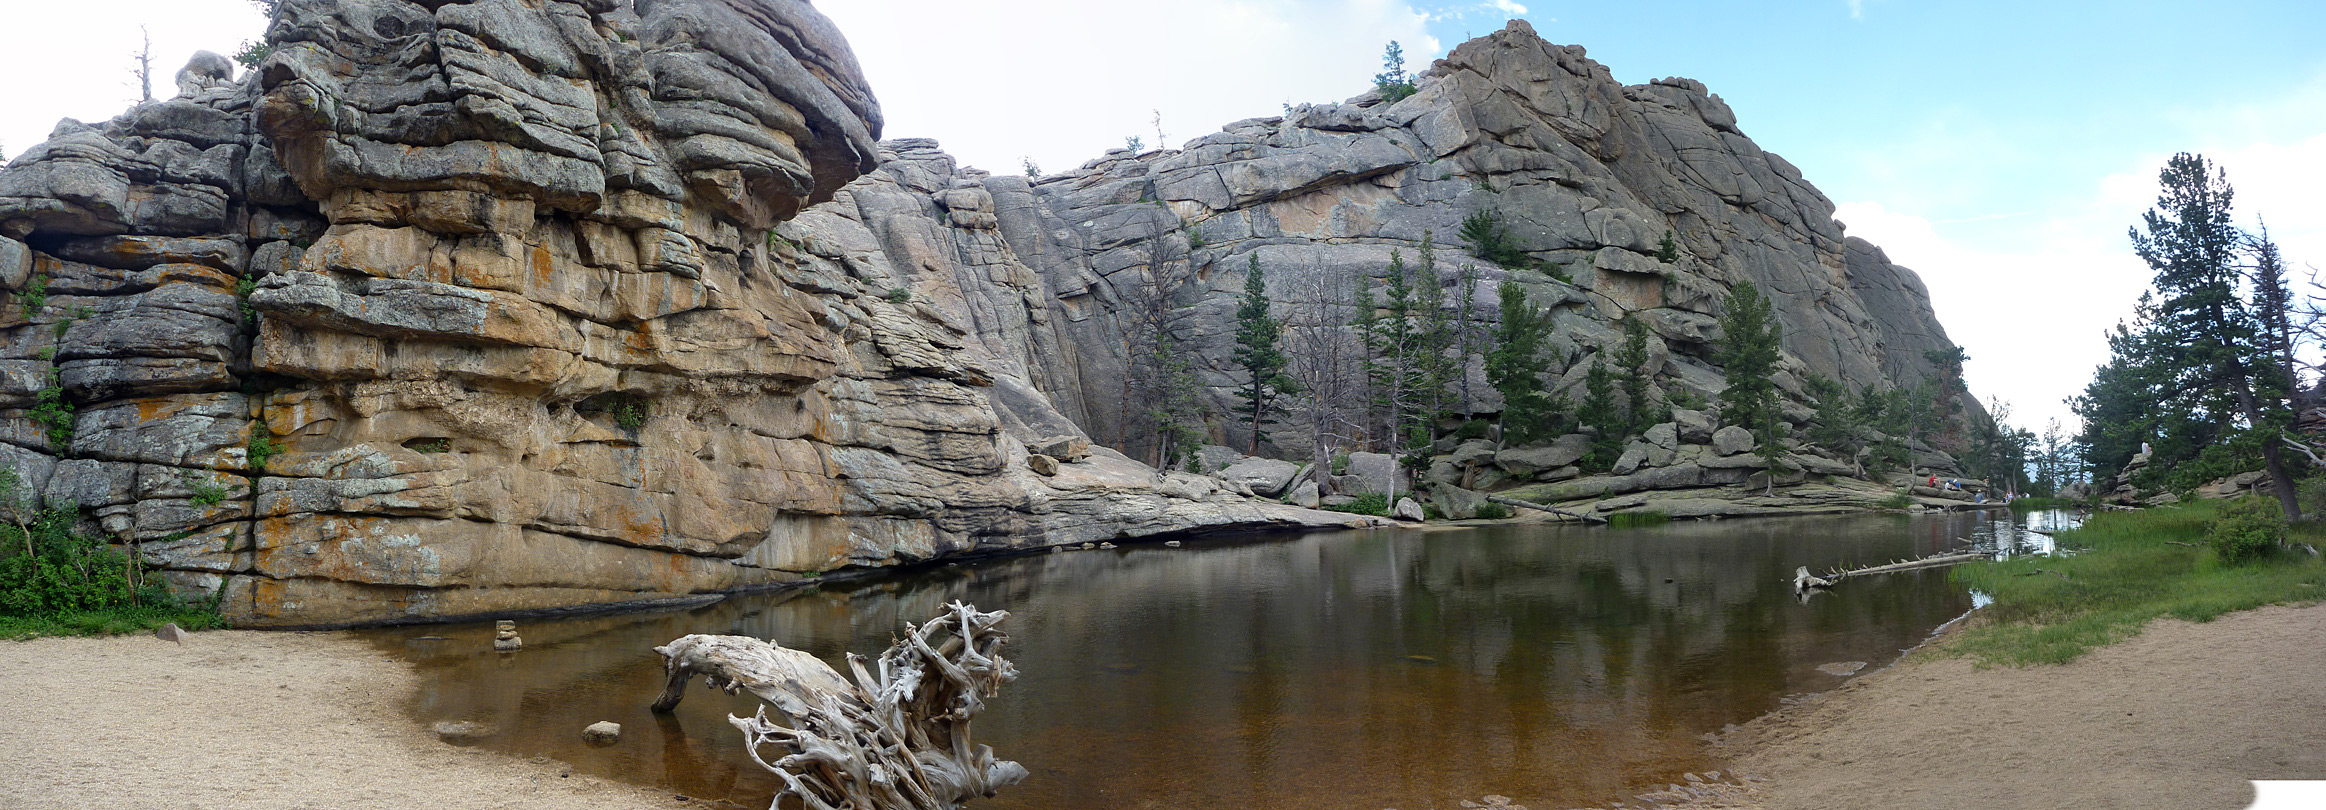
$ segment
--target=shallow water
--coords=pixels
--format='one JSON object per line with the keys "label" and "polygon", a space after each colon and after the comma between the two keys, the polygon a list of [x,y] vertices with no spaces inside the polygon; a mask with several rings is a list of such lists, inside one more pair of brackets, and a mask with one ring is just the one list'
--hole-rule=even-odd
{"label": "shallow water", "polygon": [[[1719,765],[1706,756],[1698,737],[1775,709],[1786,695],[1830,689],[1846,680],[1817,667],[1847,661],[1883,666],[1972,603],[1939,569],[1854,579],[1803,604],[1789,588],[1796,566],[1822,571],[1960,549],[2014,519],[2005,515],[1865,516],[1679,523],[1638,529],[1508,526],[1442,530],[1380,530],[1036,555],[828,584],[814,592],[736,598],[700,609],[523,622],[521,653],[490,653],[490,623],[372,631],[371,638],[414,663],[425,684],[411,711],[420,722],[481,721],[495,729],[477,744],[694,796],[764,807],[776,783],[745,756],[725,714],[750,714],[752,701],[694,687],[672,718],[645,711],[662,683],[655,645],[692,632],[763,636],[835,661],[844,651],[876,655],[901,623],[925,619],[950,599],[1011,611],[1009,655],[1023,673],[977,722],[977,738],[1030,768],[1032,778],[979,808],[1446,808],[1496,792],[1538,809],[1608,803]],[[624,724],[622,741],[604,749],[582,743],[580,729],[602,719]]]}

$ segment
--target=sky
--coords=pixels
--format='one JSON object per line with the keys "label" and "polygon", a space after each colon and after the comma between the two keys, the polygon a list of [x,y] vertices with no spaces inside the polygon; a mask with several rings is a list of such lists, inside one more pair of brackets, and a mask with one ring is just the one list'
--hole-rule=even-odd
{"label": "sky", "polygon": [[[933,137],[973,166],[1014,173],[1029,159],[1050,172],[1073,167],[1133,138],[1175,146],[1238,119],[1279,114],[1285,104],[1339,100],[1366,90],[1386,42],[1399,41],[1415,71],[1457,44],[1521,16],[1549,41],[1580,45],[1627,84],[1673,75],[1699,79],[1732,105],[1747,136],[1792,162],[1839,206],[1836,217],[1926,280],[1940,319],[1972,358],[1965,369],[1973,393],[2010,402],[2013,424],[2040,431],[2051,417],[2075,424],[2062,400],[2079,392],[2106,353],[2102,332],[2127,316],[2151,275],[2131,253],[2125,232],[2154,200],[2156,172],[2174,151],[2199,151],[2227,169],[2243,224],[2264,218],[2298,273],[2326,264],[2326,54],[2326,4],[2308,0],[2084,0],[1564,0],[1184,0],[1166,5],[1047,0],[827,0],[817,5],[847,35],[888,118],[884,137]],[[8,0],[0,15],[0,145],[10,156],[41,140],[59,118],[107,119],[136,97],[129,67],[142,24],[151,35],[160,85],[198,48],[230,53],[262,27],[247,0]]]}

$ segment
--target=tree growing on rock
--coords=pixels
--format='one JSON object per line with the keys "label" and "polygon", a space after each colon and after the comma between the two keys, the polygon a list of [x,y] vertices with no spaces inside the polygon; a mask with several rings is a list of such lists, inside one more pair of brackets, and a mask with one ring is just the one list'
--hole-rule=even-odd
{"label": "tree growing on rock", "polygon": [[1251,452],[1257,454],[1263,441],[1262,428],[1281,394],[1293,390],[1295,383],[1283,373],[1287,361],[1281,346],[1282,322],[1273,316],[1258,255],[1249,255],[1244,295],[1237,312],[1237,332],[1233,360],[1247,375],[1240,412],[1249,419]]}
{"label": "tree growing on rock", "polygon": [[1404,67],[1405,63],[1400,43],[1393,40],[1386,45],[1383,57],[1383,71],[1374,77],[1374,87],[1385,100],[1392,103],[1403,100],[1417,92],[1417,88]]}
{"label": "tree growing on rock", "polygon": [[1726,301],[1720,322],[1723,332],[1716,356],[1728,380],[1720,395],[1722,420],[1729,424],[1745,427],[1755,435],[1757,449],[1768,466],[1767,477],[1771,491],[1782,456],[1781,443],[1786,435],[1773,379],[1780,358],[1781,328],[1774,316],[1770,301],[1750,282],[1739,282]]}
{"label": "tree growing on rock", "polygon": [[1648,344],[1650,337],[1648,326],[1638,316],[1628,315],[1624,318],[1625,340],[1615,357],[1619,385],[1624,398],[1627,420],[1624,432],[1627,437],[1641,435],[1654,426],[1672,420],[1668,403],[1660,405],[1654,401],[1654,385],[1648,365],[1649,361]]}
{"label": "tree growing on rock", "polygon": [[1811,444],[1821,447],[1850,462],[1860,476],[1865,475],[1865,467],[1859,463],[1859,452],[1865,448],[1864,435],[1865,423],[1861,418],[1861,410],[1845,384],[1824,375],[1811,373],[1804,383],[1814,410],[1813,422],[1808,435]]}
{"label": "tree growing on rock", "polygon": [[1590,449],[1581,463],[1586,469],[1605,470],[1614,466],[1621,452],[1626,435],[1627,422],[1623,417],[1614,399],[1614,373],[1607,369],[1604,354],[1594,356],[1585,372],[1584,385],[1585,395],[1577,411],[1577,420],[1590,437]]}
{"label": "tree growing on rock", "polygon": [[1528,301],[1525,291],[1517,284],[1504,281],[1498,291],[1500,317],[1485,359],[1486,377],[1505,401],[1501,417],[1504,443],[1514,446],[1546,441],[1558,435],[1559,409],[1539,377],[1542,347],[1551,330],[1549,314]]}

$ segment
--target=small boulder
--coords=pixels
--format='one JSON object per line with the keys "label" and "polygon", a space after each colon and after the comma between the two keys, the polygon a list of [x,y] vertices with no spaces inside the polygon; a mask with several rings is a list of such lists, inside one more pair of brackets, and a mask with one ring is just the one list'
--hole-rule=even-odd
{"label": "small boulder", "polygon": [[1037,474],[1044,476],[1056,476],[1059,471],[1059,460],[1046,454],[1030,454],[1027,458],[1027,467]]}
{"label": "small boulder", "polygon": [[167,641],[183,644],[188,633],[175,623],[169,623],[154,631],[154,637]]}
{"label": "small boulder", "polygon": [[1628,444],[1616,462],[1611,471],[1614,475],[1629,475],[1638,471],[1646,460],[1648,452],[1653,446],[1638,441],[1634,441]]}
{"label": "small boulder", "polygon": [[1732,425],[1720,428],[1712,434],[1711,443],[1717,455],[1724,456],[1737,455],[1751,450],[1755,444],[1752,432],[1742,427]]}
{"label": "small boulder", "polygon": [[445,742],[457,743],[470,742],[488,736],[492,733],[492,726],[476,721],[443,721],[433,724],[431,731]]}
{"label": "small boulder", "polygon": [[1688,444],[1706,444],[1711,442],[1715,429],[1715,424],[1708,413],[1695,410],[1674,410],[1672,424],[1676,427],[1678,441]]}
{"label": "small boulder", "polygon": [[1392,512],[1394,518],[1402,521],[1415,522],[1420,522],[1426,519],[1426,515],[1421,505],[1411,498],[1399,498]]}
{"label": "small boulder", "polygon": [[594,745],[610,745],[618,741],[622,730],[621,725],[610,721],[601,721],[587,726],[583,731],[584,739]]}
{"label": "small boulder", "polygon": [[1448,518],[1457,520],[1474,518],[1480,507],[1487,503],[1479,493],[1453,486],[1438,486],[1431,491],[1431,497],[1437,506],[1441,514]]}
{"label": "small boulder", "polygon": [[1231,448],[1217,445],[1203,445],[1195,455],[1201,466],[1199,471],[1208,473],[1223,470],[1245,458],[1244,454]]}
{"label": "small boulder", "polygon": [[1676,450],[1679,444],[1677,424],[1672,422],[1666,422],[1650,428],[1642,435],[1642,439],[1652,445],[1667,450]]}
{"label": "small boulder", "polygon": [[1289,503],[1306,508],[1315,509],[1322,505],[1322,497],[1320,488],[1314,480],[1306,480],[1295,486],[1287,499]]}
{"label": "small boulder", "polygon": [[1037,441],[1030,449],[1033,453],[1049,456],[1063,462],[1075,462],[1088,457],[1090,450],[1090,443],[1082,438],[1067,436],[1059,436]]}

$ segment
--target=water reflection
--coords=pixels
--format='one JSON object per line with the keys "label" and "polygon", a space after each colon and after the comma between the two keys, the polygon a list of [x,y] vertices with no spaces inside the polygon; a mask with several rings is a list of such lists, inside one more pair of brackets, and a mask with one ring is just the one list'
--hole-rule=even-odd
{"label": "water reflection", "polygon": [[[1538,808],[1606,803],[1711,767],[1696,737],[1771,710],[1785,694],[1828,689],[1844,680],[1815,667],[1842,661],[1886,662],[1971,603],[1939,570],[1857,579],[1806,606],[1791,598],[1791,572],[1868,565],[1959,548],[1980,526],[1950,515],[1925,518],[1853,517],[1689,523],[1633,530],[1511,526],[1449,531],[1381,531],[1042,555],[829,586],[816,593],[732,600],[698,610],[527,623],[522,653],[490,654],[490,626],[379,631],[375,638],[415,662],[427,685],[413,710],[422,721],[477,720],[495,727],[481,744],[698,796],[763,807],[774,783],[744,756],[725,713],[750,714],[749,701],[696,689],[672,719],[646,713],[661,676],[653,645],[692,632],[761,635],[827,658],[879,651],[902,623],[927,617],[953,598],[1012,611],[1010,654],[1024,674],[980,721],[979,737],[1030,768],[1034,778],[980,807],[1027,808],[1271,806],[1275,808],[1432,807],[1497,792]],[[580,728],[609,718],[626,726],[621,743],[604,749],[581,744]]]}
{"label": "water reflection", "polygon": [[1971,550],[1994,555],[1998,560],[2024,556],[2050,556],[2061,553],[2054,538],[2057,532],[2081,526],[2082,513],[2066,510],[2044,510],[2019,514],[1997,510],[1963,514],[1957,519],[1966,522],[1965,536],[1969,541]]}

